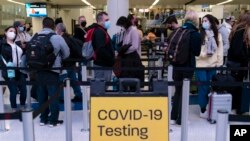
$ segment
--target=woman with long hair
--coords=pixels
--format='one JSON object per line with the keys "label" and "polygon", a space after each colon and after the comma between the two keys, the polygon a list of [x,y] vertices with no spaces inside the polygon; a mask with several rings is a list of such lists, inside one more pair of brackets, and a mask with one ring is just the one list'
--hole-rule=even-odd
{"label": "woman with long hair", "polygon": [[[0,43],[0,56],[1,54],[0,62],[0,66],[3,67],[20,67],[21,61],[21,57],[23,54],[23,52],[21,48],[14,42],[16,37],[17,37],[17,33],[16,29],[12,26],[11,26],[7,28],[6,27],[3,40]],[[16,94],[17,96],[18,91],[20,91],[20,103],[21,107],[19,108],[24,108],[26,100],[27,89],[25,84],[21,84],[9,83],[8,86],[10,93],[10,101],[13,112],[15,112],[17,109]],[[3,73],[3,77],[6,81],[10,81],[12,80],[24,82],[26,79],[26,75],[20,72],[20,70],[15,70],[9,71],[3,70],[2,75]]]}
{"label": "woman with long hair", "polygon": [[[228,51],[228,67],[247,67],[249,62],[250,56],[250,12],[246,12],[240,16],[238,21],[237,21],[232,29],[231,33],[229,37],[230,45],[230,47]],[[241,111],[241,103],[242,87],[236,87],[235,91],[232,93],[233,97],[233,109],[236,109],[236,113],[240,114],[247,111]],[[247,77],[247,71],[233,71],[231,72],[232,76],[236,79],[236,81],[240,82],[244,81],[242,80]]]}
{"label": "woman with long hair", "polygon": [[[200,30],[201,34],[202,47],[201,48],[200,56],[196,57],[196,67],[211,67],[211,68],[215,67],[219,67],[223,65],[223,47],[222,38],[218,31],[216,24],[216,22],[214,16],[207,14],[209,15],[205,15],[202,19],[202,26]],[[206,110],[206,107],[208,103],[208,95],[210,91],[209,86],[205,85],[201,85],[203,86],[198,86],[198,99],[201,110],[200,115],[201,118],[207,118],[208,114]],[[216,74],[216,70],[198,70],[200,71],[196,71],[196,77],[198,81],[211,81],[212,77],[212,76]]]}

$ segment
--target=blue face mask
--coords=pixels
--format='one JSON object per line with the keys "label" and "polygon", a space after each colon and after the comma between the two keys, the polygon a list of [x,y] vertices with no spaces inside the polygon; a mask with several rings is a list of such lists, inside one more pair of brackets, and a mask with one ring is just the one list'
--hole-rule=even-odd
{"label": "blue face mask", "polygon": [[111,26],[111,22],[109,21],[105,21],[104,26],[105,29],[109,29]]}
{"label": "blue face mask", "polygon": [[19,27],[19,31],[22,32],[24,31],[24,27],[22,26],[23,27]]}
{"label": "blue face mask", "polygon": [[210,29],[210,23],[208,22],[203,22],[202,25],[202,27],[206,30]]}

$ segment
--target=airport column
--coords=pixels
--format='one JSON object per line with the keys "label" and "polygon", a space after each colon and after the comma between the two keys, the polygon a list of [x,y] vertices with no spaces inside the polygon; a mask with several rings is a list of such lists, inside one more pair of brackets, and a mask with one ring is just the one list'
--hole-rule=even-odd
{"label": "airport column", "polygon": [[108,12],[111,23],[111,27],[108,31],[111,36],[111,37],[116,33],[119,31],[120,31],[120,27],[116,26],[116,23],[118,19],[120,16],[124,16],[127,17],[129,12],[129,0],[108,0],[107,3],[107,12]]}

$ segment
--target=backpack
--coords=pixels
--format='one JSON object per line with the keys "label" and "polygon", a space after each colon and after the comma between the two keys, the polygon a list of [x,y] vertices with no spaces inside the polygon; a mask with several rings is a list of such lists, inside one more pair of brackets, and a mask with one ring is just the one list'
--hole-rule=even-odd
{"label": "backpack", "polygon": [[195,30],[188,29],[184,27],[180,27],[171,33],[168,39],[168,47],[166,53],[167,56],[166,56],[169,61],[174,64],[184,64],[189,60],[190,54],[190,37],[191,33]]}
{"label": "backpack", "polygon": [[[90,59],[96,60],[96,52],[93,47],[92,42],[94,32],[96,28],[91,28],[93,29],[90,29],[87,31],[85,41],[83,45],[82,54],[83,57],[88,60],[92,60]],[[108,39],[109,39],[108,35],[105,31],[106,37],[105,41],[106,45],[108,43]],[[104,29],[99,28],[102,30]]]}
{"label": "backpack", "polygon": [[62,66],[66,67],[70,67],[74,66],[77,61],[81,61],[83,59],[82,52],[83,43],[82,41],[67,34],[65,34],[61,37],[63,37],[67,44],[70,50],[70,56],[67,58],[62,60]]}
{"label": "backpack", "polygon": [[36,69],[51,68],[53,65],[57,56],[57,55],[54,54],[54,48],[50,41],[51,36],[56,35],[55,33],[43,34],[38,34],[36,33],[29,43],[27,45],[26,55],[27,61],[27,66],[30,68]]}
{"label": "backpack", "polygon": [[70,35],[69,40],[71,44],[71,46],[69,46],[70,50],[70,57],[72,58],[81,59],[83,58],[82,53],[83,42],[80,40],[71,36]]}

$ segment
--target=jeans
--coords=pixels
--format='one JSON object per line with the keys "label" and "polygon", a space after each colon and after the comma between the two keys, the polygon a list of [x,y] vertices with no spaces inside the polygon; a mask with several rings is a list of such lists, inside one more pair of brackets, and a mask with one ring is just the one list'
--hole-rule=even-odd
{"label": "jeans", "polygon": [[[198,102],[200,106],[200,108],[206,108],[206,106],[208,103],[208,95],[210,91],[210,86],[206,85],[202,85],[198,86]],[[196,71],[196,77],[197,81],[210,81],[212,80],[212,76],[216,74],[216,70],[198,70],[200,71]]]}
{"label": "jeans", "polygon": [[[112,71],[113,70],[94,70],[95,79],[104,79],[106,81],[111,81]],[[100,67],[102,66],[94,65],[94,67]]]}
{"label": "jeans", "polygon": [[[60,81],[62,81],[66,78],[68,77],[70,80],[71,87],[73,88],[74,93],[76,97],[80,97],[80,98],[82,97],[82,93],[81,90],[80,85],[75,84],[77,80],[78,80],[76,76],[76,72],[73,70],[67,70],[67,74],[60,75]],[[64,92],[62,90],[60,97],[61,95],[61,99],[65,99],[63,97]]]}
{"label": "jeans", "polygon": [[[53,85],[51,84],[45,85],[39,85],[37,86],[37,90],[39,106],[40,107],[47,101],[49,97],[51,97],[56,94],[57,94],[59,87],[58,83]],[[54,100],[53,100],[47,109],[42,113],[41,112],[40,120],[41,118],[41,122],[48,122],[46,121],[54,122],[58,121],[59,113],[59,102],[58,98]],[[37,73],[37,81],[40,82],[52,81],[59,82],[59,74],[58,74],[54,72],[46,71],[42,71]],[[50,117],[48,117],[48,116],[50,112]]]}
{"label": "jeans", "polygon": [[[10,93],[10,98],[11,108],[17,108],[16,96],[18,92],[19,90],[20,92],[20,105],[24,106],[26,102],[27,92],[27,88],[25,84],[18,84],[20,85],[14,84],[8,84],[8,86]],[[25,82],[26,80],[25,74],[21,73],[20,72],[19,80],[16,81],[21,81]]]}

